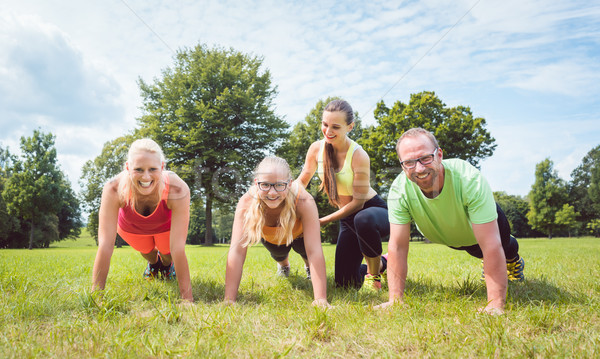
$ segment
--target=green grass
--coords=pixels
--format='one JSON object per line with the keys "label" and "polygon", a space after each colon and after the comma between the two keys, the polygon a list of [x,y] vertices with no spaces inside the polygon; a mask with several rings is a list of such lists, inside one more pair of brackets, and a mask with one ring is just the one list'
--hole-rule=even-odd
{"label": "green grass", "polygon": [[114,249],[106,292],[90,294],[91,270],[96,250],[92,239],[85,235],[77,241],[61,242],[46,250],[0,250],[0,357],[109,357],[113,358],[184,357],[270,358],[275,357],[376,357],[485,357],[522,358],[574,357],[587,358],[600,357],[600,239],[520,239],[521,253],[526,261],[526,281],[509,287],[507,315],[498,317],[477,314],[476,309],[486,304],[485,288],[479,280],[481,269],[480,262],[464,253],[433,244],[412,243],[409,258],[409,273],[405,306],[381,313],[371,307],[386,300],[387,291],[377,295],[363,295],[354,290],[334,289],[332,285],[334,246],[324,245],[329,279],[328,296],[335,308],[325,311],[311,307],[312,295],[310,283],[304,280],[301,258],[292,252],[292,275],[288,280],[275,278],[275,263],[264,248],[257,246],[249,249],[237,306],[222,305],[227,246],[201,247],[190,245],[187,249],[196,304],[188,307],[180,305],[177,284],[159,281],[147,282],[140,278],[145,266],[142,258],[130,248]]}

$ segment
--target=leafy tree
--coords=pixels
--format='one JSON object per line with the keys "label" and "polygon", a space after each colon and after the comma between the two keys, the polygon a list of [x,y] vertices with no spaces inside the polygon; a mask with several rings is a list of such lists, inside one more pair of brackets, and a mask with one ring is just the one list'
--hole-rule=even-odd
{"label": "leafy tree", "polygon": [[495,200],[503,210],[510,224],[512,234],[518,238],[531,237],[539,234],[539,232],[533,230],[530,224],[528,223],[527,214],[529,210],[529,203],[524,197],[513,195],[509,195],[505,192],[499,191],[501,192],[493,192]]}
{"label": "leafy tree", "polygon": [[571,235],[571,230],[576,227],[577,223],[576,218],[579,214],[574,211],[574,207],[568,204],[564,204],[562,208],[556,213],[555,218],[555,222],[558,228],[564,230],[568,231],[569,238]]}
{"label": "leafy tree", "polygon": [[572,171],[571,176],[572,180],[568,183],[569,202],[575,207],[575,211],[579,213],[578,220],[580,223],[580,232],[586,232],[585,226],[593,219],[597,218],[600,208],[600,195],[597,190],[600,185],[600,144],[591,150],[584,156],[580,165]]}
{"label": "leafy tree", "polygon": [[214,228],[217,238],[224,243],[229,242],[232,232],[232,226],[234,218],[235,208],[229,208],[222,206],[216,210],[216,219]]}
{"label": "leafy tree", "polygon": [[[288,138],[277,152],[278,155],[285,159],[289,164],[296,177],[300,174],[301,170],[306,158],[307,151],[312,143],[323,138],[321,129],[322,115],[325,106],[330,102],[336,99],[341,99],[338,97],[328,97],[327,99],[318,101],[314,108],[310,110],[303,122],[299,122],[295,125]],[[329,204],[325,193],[318,190],[320,181],[315,176],[306,189],[314,196],[320,216],[337,210]],[[322,240],[327,240],[331,243],[335,243],[337,239],[338,225],[333,222],[321,227]],[[360,138],[362,131],[361,123],[357,112],[355,115],[355,126],[348,136],[356,141]]]}
{"label": "leafy tree", "polygon": [[383,101],[379,102],[374,112],[374,116],[377,124],[366,128],[360,143],[370,156],[372,169],[376,175],[374,187],[379,193],[386,193],[394,179],[401,171],[395,148],[398,138],[407,130],[414,127],[420,127],[433,132],[444,152],[444,158],[460,158],[466,160],[477,167],[481,160],[492,155],[496,145],[495,140],[485,128],[486,122],[484,118],[473,116],[469,107],[462,106],[448,107],[432,92],[424,92],[412,94],[408,104],[397,101],[391,108],[387,107]]}
{"label": "leafy tree", "polygon": [[[78,228],[74,228],[81,225],[79,217],[79,204],[70,187],[68,182],[58,166],[54,144],[54,135],[35,130],[33,136],[28,138],[21,137],[21,149],[23,160],[17,160],[11,168],[12,174],[6,182],[2,194],[9,213],[29,224],[29,249],[35,247],[47,247],[50,242],[78,235]],[[61,219],[66,221],[59,225]]]}
{"label": "leafy tree", "polygon": [[[187,240],[187,244],[205,244],[206,238],[206,214],[204,210],[204,206],[201,200],[197,200],[192,203],[191,207],[190,216],[190,223]],[[211,243],[215,242],[217,238],[213,228],[212,230],[211,236]]]}
{"label": "leafy tree", "polygon": [[232,202],[240,196],[247,187],[249,174],[265,155],[274,151],[285,136],[288,125],[284,120],[275,115],[272,102],[277,90],[271,84],[271,76],[268,70],[261,72],[262,58],[254,57],[229,49],[214,48],[210,49],[203,45],[199,45],[194,48],[177,51],[174,66],[163,71],[162,77],[149,84],[140,79],[139,83],[143,100],[143,116],[137,119],[143,134],[153,138],[160,144],[171,164],[177,167],[178,174],[189,184],[194,196],[202,197],[205,205],[206,221],[206,244],[212,244],[212,214],[213,202]]}
{"label": "leafy tree", "polygon": [[[88,221],[87,225],[88,231],[97,243],[98,225],[98,216],[101,200],[103,187],[108,181],[123,170],[123,165],[126,161],[129,147],[136,137],[131,135],[126,135],[105,143],[103,147],[100,155],[93,160],[88,160],[83,167],[79,182],[82,189],[80,195],[85,209],[88,213]],[[119,241],[116,245],[120,245],[123,241]]]}
{"label": "leafy tree", "polygon": [[599,237],[600,237],[600,219],[593,219],[587,224],[587,228],[594,236]]}
{"label": "leafy tree", "polygon": [[536,165],[535,181],[529,194],[530,202],[530,210],[527,216],[532,227],[546,234],[550,239],[557,229],[561,228],[556,222],[556,213],[562,209],[567,200],[566,191],[566,185],[563,180],[558,177],[557,171],[553,169],[553,162],[548,158]]}
{"label": "leafy tree", "polygon": [[597,161],[590,171],[591,176],[590,177],[590,183],[588,188],[588,192],[589,198],[592,203],[592,207],[596,213],[600,213],[600,161]]}
{"label": "leafy tree", "polygon": [[[17,218],[9,214],[6,203],[1,195],[0,196],[0,248],[6,248],[11,246],[11,242],[17,241],[21,242],[23,238],[17,238],[20,231],[20,223]],[[10,154],[8,148],[5,149],[0,146],[0,195],[4,191],[5,183],[11,175],[11,168],[15,160],[14,156]]]}

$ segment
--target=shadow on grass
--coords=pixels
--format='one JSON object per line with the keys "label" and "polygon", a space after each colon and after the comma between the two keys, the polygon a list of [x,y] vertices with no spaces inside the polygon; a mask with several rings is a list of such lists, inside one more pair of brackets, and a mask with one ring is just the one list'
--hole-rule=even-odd
{"label": "shadow on grass", "polygon": [[587,298],[584,296],[572,293],[549,282],[545,277],[527,279],[521,283],[510,283],[507,296],[509,301],[520,304],[550,303],[557,304],[581,304],[587,302]]}
{"label": "shadow on grass", "polygon": [[[507,295],[507,301],[518,304],[552,303],[556,304],[569,303],[575,303],[579,304],[587,302],[586,298],[579,295],[575,295],[564,289],[560,288],[549,282],[545,277],[539,278],[525,279],[525,282],[510,282],[508,286]],[[405,292],[410,296],[414,298],[419,297],[428,297],[434,300],[445,300],[449,297],[467,297],[485,300],[487,297],[485,282],[477,278],[466,277],[468,278],[457,278],[455,285],[447,286],[435,283],[430,279],[419,278],[415,279],[407,279]]]}
{"label": "shadow on grass", "polygon": [[219,302],[223,300],[224,294],[225,289],[224,282],[216,282],[215,280],[199,279],[194,279],[191,281],[192,291],[195,302],[199,302],[212,303]]}

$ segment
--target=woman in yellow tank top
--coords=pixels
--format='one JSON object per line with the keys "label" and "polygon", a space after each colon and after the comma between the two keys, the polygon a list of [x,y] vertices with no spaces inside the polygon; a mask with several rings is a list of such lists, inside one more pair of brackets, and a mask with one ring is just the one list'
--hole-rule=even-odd
{"label": "woman in yellow tank top", "polygon": [[[370,185],[370,162],[368,154],[346,135],[354,128],[354,115],[351,107],[345,100],[335,100],[327,104],[323,112],[321,129],[325,139],[313,143],[307,153],[304,167],[297,181],[305,188],[316,171],[322,182],[321,187],[327,194],[331,204],[338,207],[336,211],[319,219],[321,225],[334,221],[340,220],[340,228],[336,248],[335,271],[335,281],[338,286],[362,286],[367,291],[381,290],[381,274],[385,269],[385,260],[381,259],[382,252],[381,239],[389,235],[389,223],[386,203]],[[361,272],[361,264],[364,259],[367,264],[366,274]]]}
{"label": "woman in yellow tank top", "polygon": [[292,181],[290,168],[286,161],[277,157],[266,157],[255,169],[254,180],[247,193],[240,198],[235,213],[230,249],[227,258],[225,292],[225,301],[232,303],[236,300],[248,246],[262,242],[277,262],[279,275],[288,277],[290,269],[288,254],[292,248],[303,257],[306,265],[307,278],[312,280],[314,296],[313,305],[329,306],[326,297],[326,277],[324,256],[321,247],[320,228],[317,208],[313,198],[303,187]]}

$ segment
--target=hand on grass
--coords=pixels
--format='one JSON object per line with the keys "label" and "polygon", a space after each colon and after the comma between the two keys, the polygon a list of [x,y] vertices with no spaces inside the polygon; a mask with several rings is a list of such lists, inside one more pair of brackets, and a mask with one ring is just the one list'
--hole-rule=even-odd
{"label": "hand on grass", "polygon": [[493,307],[488,305],[488,306],[478,309],[478,312],[482,314],[488,314],[494,316],[502,315],[505,314],[505,313],[503,308]]}
{"label": "hand on grass", "polygon": [[376,306],[373,307],[374,309],[379,310],[388,310],[392,308],[393,306],[398,305],[402,305],[403,303],[404,302],[400,299],[396,299],[396,300],[385,302]]}
{"label": "hand on grass", "polygon": [[223,304],[230,306],[231,304],[231,306],[236,305],[237,302],[234,300],[229,299],[225,298],[223,301]]}
{"label": "hand on grass", "polygon": [[332,308],[332,307],[325,298],[320,298],[322,299],[315,299],[312,303],[311,305],[317,307],[324,308],[322,309],[327,309]]}
{"label": "hand on grass", "polygon": [[193,300],[189,300],[185,299],[181,301],[180,304],[181,307],[192,307],[194,304]]}

